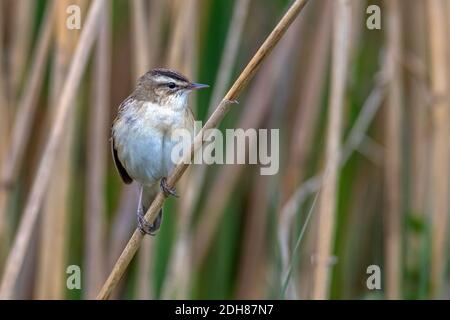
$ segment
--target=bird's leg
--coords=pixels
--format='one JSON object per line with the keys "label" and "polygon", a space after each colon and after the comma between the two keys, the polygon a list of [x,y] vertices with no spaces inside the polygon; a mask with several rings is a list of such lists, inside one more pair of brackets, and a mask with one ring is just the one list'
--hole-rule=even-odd
{"label": "bird's leg", "polygon": [[159,214],[154,223],[149,223],[145,218],[145,212],[143,212],[142,202],[143,186],[141,186],[138,206],[137,213],[138,227],[142,234],[147,234],[153,236],[157,233],[156,232],[159,228],[161,220]]}
{"label": "bird's leg", "polygon": [[161,178],[160,187],[166,197],[171,196],[178,197],[178,195],[176,192],[176,188],[174,187],[169,187],[169,185],[167,183],[167,178],[165,177]]}

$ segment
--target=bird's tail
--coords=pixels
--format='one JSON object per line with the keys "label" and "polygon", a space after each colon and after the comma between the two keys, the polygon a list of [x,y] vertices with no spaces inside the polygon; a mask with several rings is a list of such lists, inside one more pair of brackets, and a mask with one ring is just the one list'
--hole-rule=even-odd
{"label": "bird's tail", "polygon": [[[142,200],[142,212],[145,214],[153,201],[155,198],[159,190],[159,184],[157,183],[153,186],[145,186],[143,187]],[[152,233],[157,231],[159,229],[162,222],[162,215],[163,209],[161,208],[150,230]]]}

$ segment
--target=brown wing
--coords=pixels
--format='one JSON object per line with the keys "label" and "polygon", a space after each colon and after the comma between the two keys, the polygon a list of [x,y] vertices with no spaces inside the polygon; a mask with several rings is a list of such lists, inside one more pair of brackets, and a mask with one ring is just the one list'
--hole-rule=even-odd
{"label": "brown wing", "polygon": [[117,152],[117,151],[114,146],[114,138],[111,138],[111,149],[115,166],[124,183],[127,184],[133,183],[132,182],[133,180],[132,179],[129,175],[126,170],[121,163],[118,157]]}

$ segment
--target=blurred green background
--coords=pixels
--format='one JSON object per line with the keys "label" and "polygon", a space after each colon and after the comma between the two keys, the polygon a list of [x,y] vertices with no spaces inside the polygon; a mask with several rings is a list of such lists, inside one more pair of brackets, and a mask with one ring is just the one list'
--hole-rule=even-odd
{"label": "blurred green background", "polygon": [[[319,216],[325,200],[319,192],[327,180],[309,187],[327,166],[327,133],[329,129],[333,64],[332,53],[339,1],[311,0],[249,84],[218,128],[280,128],[280,171],[275,176],[260,176],[259,165],[226,165],[194,166],[177,186],[181,198],[166,200],[163,225],[157,236],[146,239],[115,292],[115,299],[235,299],[239,298],[308,299],[313,297],[318,246],[324,231]],[[336,193],[331,198],[333,219],[330,256],[325,262],[329,271],[329,285],[324,299],[447,298],[448,163],[448,90],[439,101],[436,91],[449,86],[448,46],[450,3],[444,0],[378,1],[350,0],[348,67],[342,108],[341,151],[345,156],[340,160]],[[13,296],[28,299],[79,299],[94,298],[136,225],[137,187],[124,185],[115,170],[109,152],[109,129],[120,103],[132,92],[137,78],[152,67],[169,67],[180,71],[196,82],[211,84],[211,89],[194,94],[190,104],[197,120],[205,120],[293,1],[283,0],[113,0],[106,3],[100,23],[108,30],[97,37],[75,97],[55,166]],[[41,88],[29,89],[46,13],[54,2],[49,0],[0,0],[1,45],[2,133],[0,164],[4,167],[14,145],[13,130],[24,107],[23,97],[32,94],[33,114],[27,123],[30,131],[22,142],[24,152],[11,182],[12,188],[1,189],[6,200],[2,204],[2,239],[0,271],[9,255],[52,124],[58,93],[67,73],[81,30],[68,30],[63,24],[69,14],[64,10],[73,2],[80,6],[83,25],[92,0],[58,1],[52,13],[52,35],[42,69],[37,78]],[[68,290],[65,285],[67,265],[80,265],[82,272],[82,290]],[[366,285],[368,265],[380,265],[382,283],[381,290],[369,290]],[[381,7],[381,29],[369,30],[366,25],[368,5]],[[100,50],[99,39],[107,35],[111,39]],[[98,89],[98,79],[107,80],[106,89]],[[107,58],[107,71],[96,66]]]}

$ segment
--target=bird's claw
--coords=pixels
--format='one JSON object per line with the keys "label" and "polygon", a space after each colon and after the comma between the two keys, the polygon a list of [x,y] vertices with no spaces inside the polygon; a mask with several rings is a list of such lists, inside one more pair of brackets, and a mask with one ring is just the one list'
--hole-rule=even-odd
{"label": "bird's claw", "polygon": [[174,187],[170,187],[167,183],[167,178],[165,177],[164,176],[161,180],[160,185],[161,189],[166,197],[172,196],[177,197],[179,197],[176,191],[176,188]]}
{"label": "bird's claw", "polygon": [[157,231],[160,227],[161,221],[161,215],[158,215],[153,223],[149,223],[145,218],[145,216],[142,210],[142,208],[139,208],[137,212],[138,227],[140,231],[143,235],[148,235],[155,236]]}

